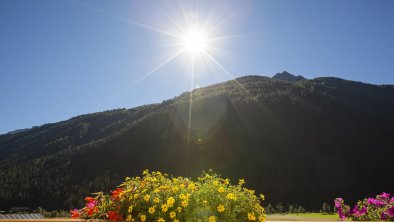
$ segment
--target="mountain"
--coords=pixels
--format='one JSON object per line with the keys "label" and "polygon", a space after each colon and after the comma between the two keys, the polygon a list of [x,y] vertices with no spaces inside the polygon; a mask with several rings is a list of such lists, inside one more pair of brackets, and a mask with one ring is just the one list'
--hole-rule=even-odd
{"label": "mountain", "polygon": [[283,73],[278,73],[271,78],[281,80],[292,82],[296,82],[298,81],[305,80],[305,78],[304,77],[300,75],[296,76],[291,74],[286,71],[281,72]]}
{"label": "mountain", "polygon": [[339,196],[351,201],[383,192],[394,192],[394,148],[394,85],[375,85],[329,77],[295,81],[257,76],[246,76],[237,79],[187,92],[158,104],[147,105],[131,109],[121,109],[78,116],[69,120],[33,128],[23,132],[0,135],[0,209],[18,206],[43,207],[47,209],[69,209],[83,205],[83,197],[97,191],[114,189],[126,176],[137,176],[145,169],[158,170],[173,174],[193,177],[210,168],[233,181],[243,177],[247,182],[246,186],[266,195],[267,203],[287,202],[299,204],[309,209],[320,209],[323,202],[332,203],[333,199]]}

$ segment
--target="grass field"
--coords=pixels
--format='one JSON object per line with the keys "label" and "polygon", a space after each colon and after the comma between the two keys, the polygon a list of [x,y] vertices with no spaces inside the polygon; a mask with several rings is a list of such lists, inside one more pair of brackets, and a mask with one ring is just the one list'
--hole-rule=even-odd
{"label": "grass field", "polygon": [[273,214],[267,215],[267,221],[338,221],[338,215],[336,214],[331,214],[311,213],[300,213],[298,214]]}

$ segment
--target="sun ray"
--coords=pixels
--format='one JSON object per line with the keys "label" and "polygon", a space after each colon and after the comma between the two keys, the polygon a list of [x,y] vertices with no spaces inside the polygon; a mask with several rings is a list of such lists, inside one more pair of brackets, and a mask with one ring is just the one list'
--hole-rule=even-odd
{"label": "sun ray", "polygon": [[222,65],[209,53],[205,51],[204,54],[216,65],[230,77],[233,78],[235,77]]}
{"label": "sun ray", "polygon": [[[79,5],[96,12],[141,28],[167,36],[172,37],[173,42],[160,45],[162,47],[175,48],[175,53],[148,72],[139,77],[136,81],[132,82],[127,89],[131,88],[138,84],[183,54],[185,54],[183,64],[187,62],[191,69],[189,110],[188,133],[188,142],[190,142],[190,135],[192,114],[193,93],[197,62],[199,66],[208,67],[212,64],[217,67],[233,80],[234,76],[213,56],[212,52],[226,54],[222,48],[218,48],[215,43],[241,36],[241,34],[237,34],[217,36],[215,32],[225,25],[239,11],[234,11],[224,18],[215,23],[211,24],[210,19],[212,16],[212,9],[205,20],[201,20],[196,7],[189,13],[185,10],[185,8],[181,1],[178,5],[180,18],[174,19],[169,13],[163,12],[172,27],[171,29],[161,28],[141,23],[113,14],[109,12],[78,1],[74,0]],[[237,82],[243,89],[242,85]]]}
{"label": "sun ray", "polygon": [[209,53],[205,52],[205,55],[215,64],[223,71],[232,79],[234,79],[234,80],[241,89],[245,91],[244,92],[251,96],[252,95],[249,90],[248,90],[240,83],[236,79],[223,65],[212,56]]}
{"label": "sun ray", "polygon": [[245,34],[243,33],[239,33],[241,34],[236,34],[221,36],[207,38],[207,40],[212,41],[225,40],[233,38],[245,36]]}
{"label": "sun ray", "polygon": [[180,49],[173,55],[160,64],[150,71],[142,76],[132,83],[129,87],[130,88],[134,87],[135,85],[147,78],[152,74],[166,65],[176,58],[185,51],[183,50],[185,49]]}
{"label": "sun ray", "polygon": [[169,20],[175,27],[179,33],[183,33],[182,29],[183,31],[183,29],[181,25],[174,20],[171,16],[166,13],[164,13],[165,15]]}
{"label": "sun ray", "polygon": [[[186,24],[187,31],[190,31],[191,29],[190,23],[188,18],[183,8],[181,3],[179,4],[180,10],[181,12],[184,20]],[[181,32],[182,30],[183,34],[185,34],[185,30],[182,29]]]}
{"label": "sun ray", "polygon": [[[227,21],[235,15],[239,13],[238,11],[235,11],[233,12],[225,18],[220,20],[216,25],[206,31],[209,34],[213,33],[215,31],[225,24]],[[205,28],[205,27],[206,26],[202,27]]]}
{"label": "sun ray", "polygon": [[121,21],[134,25],[138,26],[147,30],[155,31],[156,32],[172,37],[179,38],[177,39],[181,38],[181,36],[174,33],[168,32],[159,28],[147,25],[137,22],[118,16],[111,13],[107,11],[93,7],[89,5],[78,1],[73,1],[76,3],[86,8],[97,12],[111,17],[120,21]]}
{"label": "sun ray", "polygon": [[192,62],[191,72],[190,91],[189,104],[188,117],[187,136],[187,155],[189,158],[190,147],[191,131],[192,117],[193,99],[194,80],[195,70],[195,55],[192,55]]}

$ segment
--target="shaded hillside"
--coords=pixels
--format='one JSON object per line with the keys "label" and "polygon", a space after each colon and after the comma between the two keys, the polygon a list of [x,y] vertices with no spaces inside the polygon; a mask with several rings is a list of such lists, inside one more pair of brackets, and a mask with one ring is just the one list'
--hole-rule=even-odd
{"label": "shaded hillside", "polygon": [[394,165],[394,87],[372,85],[329,77],[310,80],[289,81],[259,76],[247,76],[238,79],[194,90],[191,117],[189,122],[190,93],[186,93],[162,103],[128,110],[117,110],[80,116],[60,123],[50,124],[19,133],[0,136],[0,207],[19,206],[41,206],[47,208],[69,208],[82,205],[83,196],[92,192],[111,189],[126,176],[137,176],[146,168],[186,176],[196,176],[204,169],[212,169],[231,179],[245,178],[248,186],[266,195],[268,202],[284,202],[297,203],[310,208],[318,209],[323,202],[329,202],[338,196],[353,200],[384,191],[393,193],[394,183],[393,175]]}

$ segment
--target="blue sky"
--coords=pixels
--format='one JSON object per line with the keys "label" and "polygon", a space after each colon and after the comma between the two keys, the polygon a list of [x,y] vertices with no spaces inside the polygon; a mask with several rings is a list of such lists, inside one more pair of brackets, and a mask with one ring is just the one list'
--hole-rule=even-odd
{"label": "blue sky", "polygon": [[[394,84],[394,1],[388,0],[371,1],[353,0],[294,0],[190,1],[135,1],[117,0],[66,1],[40,0],[31,1],[19,0],[1,0],[0,5],[0,102],[0,133],[65,120],[77,115],[118,108],[129,108],[145,104],[160,102],[190,90],[192,78],[194,87],[203,86],[250,74],[271,76],[284,70],[309,78],[321,76],[331,76],[377,84]],[[209,58],[204,55],[197,55],[194,69],[190,63],[190,54],[184,52],[163,66],[158,66],[171,58],[179,48],[180,40],[166,34],[179,32],[191,20],[212,30],[206,38],[216,38],[210,43]]]}

